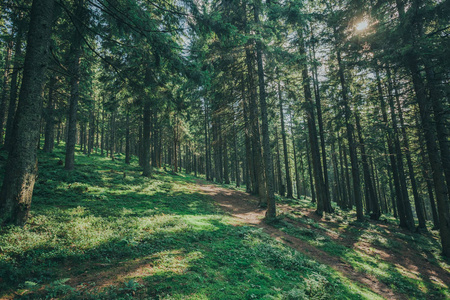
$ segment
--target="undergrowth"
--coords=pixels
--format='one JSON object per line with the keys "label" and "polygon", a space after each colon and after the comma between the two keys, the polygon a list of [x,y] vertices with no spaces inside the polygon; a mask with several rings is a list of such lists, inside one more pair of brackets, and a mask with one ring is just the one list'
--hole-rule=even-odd
{"label": "undergrowth", "polygon": [[[2,227],[0,234],[0,298],[35,299],[63,298],[68,299],[322,299],[377,299],[373,293],[341,277],[330,268],[311,260],[254,228],[240,225],[230,217],[222,213],[209,197],[199,193],[195,186],[195,178],[180,174],[168,174],[162,170],[155,170],[152,178],[142,177],[136,161],[129,165],[124,164],[121,155],[114,161],[96,154],[89,157],[77,152],[76,170],[68,172],[57,162],[63,159],[63,147],[58,147],[53,154],[39,153],[39,176],[35,189],[30,220],[24,227]],[[2,159],[0,163],[4,164],[6,153],[1,153]]]}
{"label": "undergrowth", "polygon": [[[411,251],[425,258],[431,263],[447,272],[450,270],[449,266],[445,259],[440,256],[440,246],[436,232],[419,233],[407,233],[399,230],[396,223],[390,219],[385,226],[380,226],[371,222],[354,222],[347,212],[336,209],[335,213],[327,215],[327,220],[332,222],[318,222],[298,212],[294,211],[285,214],[274,226],[286,233],[307,242],[315,247],[324,251],[330,255],[338,257],[360,272],[372,275],[398,293],[406,295],[410,299],[450,299],[450,293],[445,281],[443,283],[437,280],[433,280],[429,270],[415,267],[419,270],[410,270],[401,265],[410,264],[414,265],[415,261],[389,261],[379,254],[392,252],[402,257],[402,253],[406,254]],[[308,205],[299,205],[299,200],[289,200],[299,207],[308,207]],[[356,244],[361,244],[369,248],[364,251]]]}

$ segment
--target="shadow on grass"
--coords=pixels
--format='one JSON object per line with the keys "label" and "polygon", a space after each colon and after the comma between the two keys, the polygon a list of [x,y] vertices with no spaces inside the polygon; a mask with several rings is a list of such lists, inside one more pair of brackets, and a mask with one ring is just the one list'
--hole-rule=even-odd
{"label": "shadow on grass", "polygon": [[[71,253],[71,246],[63,243],[32,248],[10,257],[8,261],[2,261],[0,268],[3,274],[2,290],[18,291],[25,281],[32,282],[44,287],[30,294],[24,294],[24,298],[36,298],[56,294],[50,283],[66,278],[71,278],[64,284],[72,288],[57,296],[104,298],[109,298],[129,292],[123,285],[131,279],[141,284],[138,293],[143,297],[161,297],[168,294],[180,299],[197,296],[218,299],[260,299],[265,296],[279,296],[291,293],[303,294],[307,297],[327,297],[346,299],[359,299],[358,294],[345,286],[325,268],[275,241],[259,231],[249,227],[237,227],[227,224],[222,217],[215,216],[208,218],[194,216],[190,219],[179,219],[173,223],[162,224],[153,232],[146,232],[145,227],[140,231],[128,232],[128,236],[109,239],[89,249],[74,249]],[[181,226],[187,222],[189,226]]]}

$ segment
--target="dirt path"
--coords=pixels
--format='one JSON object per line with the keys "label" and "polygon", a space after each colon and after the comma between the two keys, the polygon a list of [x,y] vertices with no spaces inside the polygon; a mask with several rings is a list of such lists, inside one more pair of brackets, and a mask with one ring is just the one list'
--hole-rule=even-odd
{"label": "dirt path", "polygon": [[332,256],[321,250],[297,238],[287,234],[267,224],[262,221],[265,215],[265,209],[258,208],[258,198],[239,191],[231,190],[206,183],[199,180],[198,182],[199,188],[203,193],[211,196],[219,205],[223,209],[242,222],[262,229],[273,237],[287,245],[323,264],[328,265],[348,279],[354,282],[360,283],[377,294],[387,299],[408,299],[405,295],[395,293],[385,284],[369,274],[359,272],[338,257]]}

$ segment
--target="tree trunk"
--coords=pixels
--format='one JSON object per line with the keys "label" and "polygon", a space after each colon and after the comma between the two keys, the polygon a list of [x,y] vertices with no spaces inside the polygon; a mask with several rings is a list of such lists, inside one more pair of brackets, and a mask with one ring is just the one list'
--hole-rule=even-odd
{"label": "tree trunk", "polygon": [[294,118],[292,114],[291,115],[291,123],[292,139],[292,143],[294,159],[295,176],[297,192],[297,198],[300,199],[301,199],[301,194],[300,181],[298,169],[297,160],[297,156],[296,149],[294,132],[292,123]]}
{"label": "tree trunk", "polygon": [[281,164],[280,157],[278,132],[276,125],[275,128],[275,140],[276,146],[275,144],[276,150],[276,160],[277,176],[278,188],[278,192],[280,196],[284,197],[285,193],[285,187],[283,183],[282,176]]}
{"label": "tree trunk", "polygon": [[432,172],[439,217],[440,233],[442,248],[442,252],[444,256],[450,257],[450,213],[448,192],[443,173],[443,168],[441,163],[439,150],[436,141],[437,140],[435,131],[433,127],[433,121],[431,117],[431,108],[425,92],[425,87],[417,66],[417,60],[414,54],[410,54],[408,66],[411,72],[414,90],[416,95],[420,113],[421,123],[424,134],[428,155]]}
{"label": "tree trunk", "polygon": [[[387,68],[388,84],[391,91],[395,88],[395,97],[399,118],[402,132],[403,146],[406,151],[406,156],[408,169],[415,205],[416,212],[419,224],[418,228],[426,229],[425,211],[424,209],[423,202],[419,195],[413,166],[412,161],[408,138],[406,131],[402,108],[400,102],[400,97],[398,92],[398,88],[394,77],[392,82],[390,70],[389,66]],[[390,95],[391,109],[392,111],[394,108],[394,104],[392,99],[392,95]]]}
{"label": "tree trunk", "polygon": [[287,198],[293,198],[293,188],[292,181],[290,173],[289,162],[286,133],[284,120],[283,103],[280,86],[280,82],[278,80],[278,87],[279,105],[280,113],[281,131],[283,146],[284,162],[286,174]]}
{"label": "tree trunk", "polygon": [[358,162],[356,144],[354,140],[353,133],[354,129],[351,123],[351,109],[349,104],[347,88],[341,57],[340,49],[337,49],[338,72],[341,85],[342,97],[344,109],[345,121],[346,128],[347,134],[347,138],[349,145],[349,152],[352,169],[353,195],[357,213],[357,220],[361,222],[364,221],[363,207],[362,202],[361,191],[360,174]]}
{"label": "tree trunk", "polygon": [[43,101],[42,96],[48,59],[48,45],[51,34],[54,0],[34,0],[32,6],[23,76],[23,83],[20,91],[18,108],[13,127],[13,137],[5,170],[5,174],[0,194],[0,218],[3,223],[22,225],[27,221],[31,205],[32,195],[37,173],[37,158],[36,143],[39,138],[39,126],[41,119]]}
{"label": "tree trunk", "polygon": [[151,104],[149,99],[145,99],[143,111],[143,125],[142,150],[143,176],[150,177],[151,175],[150,154],[150,130]]}
{"label": "tree trunk", "polygon": [[95,123],[95,111],[93,108],[90,113],[89,119],[88,142],[88,146],[87,153],[89,157],[92,152],[93,152],[94,143],[95,139],[95,128],[96,130]]}
{"label": "tree trunk", "polygon": [[225,137],[222,131],[222,126],[220,126],[220,136],[222,153],[221,157],[223,164],[223,175],[224,183],[226,184],[230,184],[229,167],[228,148],[226,134]]}
{"label": "tree trunk", "polygon": [[[317,199],[317,208],[316,213],[322,217],[323,212],[330,213],[333,211],[331,205],[327,196],[328,192],[326,190],[321,162],[319,146],[315,121],[314,104],[312,98],[310,83],[310,78],[307,64],[304,62],[302,66],[303,92],[304,91],[305,102],[309,139],[310,145],[314,180]],[[299,54],[306,57],[306,52],[302,33],[300,29],[299,34],[300,41]]]}
{"label": "tree trunk", "polygon": [[254,158],[255,158],[252,154],[251,143],[252,137],[251,133],[252,131],[251,124],[249,121],[249,110],[247,102],[247,98],[245,94],[245,85],[244,76],[242,76],[241,89],[243,110],[244,126],[244,131],[246,158],[246,172],[247,176],[246,185],[246,192],[251,193],[251,192],[255,193],[257,184],[257,178],[255,172],[255,165]]}
{"label": "tree trunk", "polygon": [[412,231],[414,228],[414,221],[412,217],[411,209],[406,188],[406,182],[405,182],[403,165],[399,142],[396,135],[397,131],[396,124],[395,112],[391,113],[392,122],[393,122],[392,126],[393,130],[389,128],[385,100],[384,100],[378,68],[377,66],[375,70],[376,76],[377,86],[383,121],[387,130],[388,147],[392,170],[393,171],[394,185],[396,192],[397,199],[396,199],[398,214],[400,221],[400,227],[407,228]]}
{"label": "tree trunk", "polygon": [[234,114],[233,119],[233,136],[234,152],[235,172],[235,177],[236,187],[240,187],[240,176],[239,165],[240,165],[238,153],[237,137],[236,122],[236,117]]}
{"label": "tree trunk", "polygon": [[254,67],[253,63],[254,59],[254,54],[246,46],[246,61],[248,73],[248,88],[250,96],[249,99],[249,116],[251,132],[251,137],[252,155],[254,166],[253,174],[255,175],[253,189],[252,194],[258,194],[260,198],[260,206],[265,207],[267,202],[265,175],[262,152],[259,126],[258,107],[256,101],[256,91],[254,75]]}
{"label": "tree trunk", "polygon": [[[319,82],[317,68],[317,64],[313,62],[312,73],[312,79],[314,90],[315,100],[315,104],[317,112],[317,121],[319,129],[319,133],[321,150],[322,159],[323,173],[325,189],[324,193],[327,198],[327,203],[330,203],[331,199],[327,163],[325,145],[325,133],[323,123],[321,101],[320,97]],[[315,44],[313,41],[311,44],[312,56],[314,62],[316,60],[315,51]],[[312,30],[311,26],[311,40],[315,41]]]}
{"label": "tree trunk", "polygon": [[352,192],[351,187],[350,176],[348,168],[349,168],[347,151],[346,148],[345,144],[342,145],[343,160],[345,168],[344,170],[345,172],[346,189],[345,196],[344,208],[348,209],[352,209],[354,196]]}
{"label": "tree trunk", "polygon": [[[307,140],[306,143],[306,154],[308,167],[308,171],[310,186],[310,190],[312,201],[312,203],[316,203],[316,193],[314,185],[314,181],[311,164],[311,159],[310,142],[309,144]],[[301,162],[302,164],[302,159]]]}
{"label": "tree trunk", "polygon": [[[262,42],[258,39],[256,43],[257,64],[259,84],[259,96],[261,111],[261,120],[263,147],[263,152],[265,171],[265,184],[267,191],[267,206],[266,219],[272,219],[276,217],[276,207],[274,191],[273,165],[271,152],[269,132],[268,115],[266,99],[265,83],[262,52]],[[258,26],[260,25],[259,16],[259,11],[261,3],[260,0],[258,0],[254,7],[254,12],[255,22]]]}
{"label": "tree trunk", "polygon": [[130,124],[129,115],[129,111],[127,108],[126,115],[126,130],[125,145],[125,162],[126,164],[130,164],[131,159],[130,142]]}
{"label": "tree trunk", "polygon": [[365,145],[365,141],[362,134],[362,130],[360,122],[360,118],[358,113],[356,110],[355,117],[358,137],[360,145],[360,149],[362,158],[363,170],[364,180],[365,186],[367,193],[367,208],[366,206],[367,211],[371,213],[370,218],[374,220],[379,220],[380,216],[380,209],[379,202],[376,196],[375,188],[374,188],[370,173],[366,150]]}
{"label": "tree trunk", "polygon": [[55,84],[57,81],[57,77],[51,76],[49,84],[48,101],[46,113],[45,137],[43,150],[48,153],[52,153],[54,146],[54,122],[55,124],[54,115],[54,111],[55,105],[54,100],[55,88]]}
{"label": "tree trunk", "polygon": [[115,158],[116,144],[115,125],[115,112],[113,112],[111,113],[110,124],[109,145],[110,151],[110,157],[114,162]]}
{"label": "tree trunk", "polygon": [[10,101],[8,108],[8,116],[6,124],[5,141],[5,148],[10,150],[12,142],[11,140],[13,129],[14,118],[16,113],[17,99],[18,94],[19,84],[20,63],[22,55],[22,40],[23,26],[22,13],[19,18],[18,30],[15,41],[14,52],[14,56],[13,71],[11,77]]}
{"label": "tree trunk", "polygon": [[13,44],[13,42],[12,41],[7,44],[5,60],[5,68],[4,72],[3,77],[2,91],[0,99],[0,144],[3,144],[4,126],[5,114],[6,110],[7,98],[7,88],[9,80],[10,68],[10,62]]}
{"label": "tree trunk", "polygon": [[78,17],[74,19],[75,29],[71,40],[70,55],[70,85],[71,89],[70,96],[70,101],[68,117],[68,137],[66,145],[65,166],[65,170],[73,170],[75,166],[75,151],[77,127],[77,114],[79,97],[80,61],[82,54],[82,35],[81,33],[83,24],[82,23],[82,17],[84,13],[84,0],[77,0],[76,4],[75,15]]}

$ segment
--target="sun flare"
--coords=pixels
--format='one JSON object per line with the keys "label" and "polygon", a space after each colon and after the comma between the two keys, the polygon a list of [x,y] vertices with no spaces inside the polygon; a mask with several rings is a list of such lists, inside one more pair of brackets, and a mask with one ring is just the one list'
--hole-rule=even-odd
{"label": "sun flare", "polygon": [[367,28],[368,26],[369,25],[367,20],[366,20],[359,22],[356,26],[356,30],[361,31]]}

